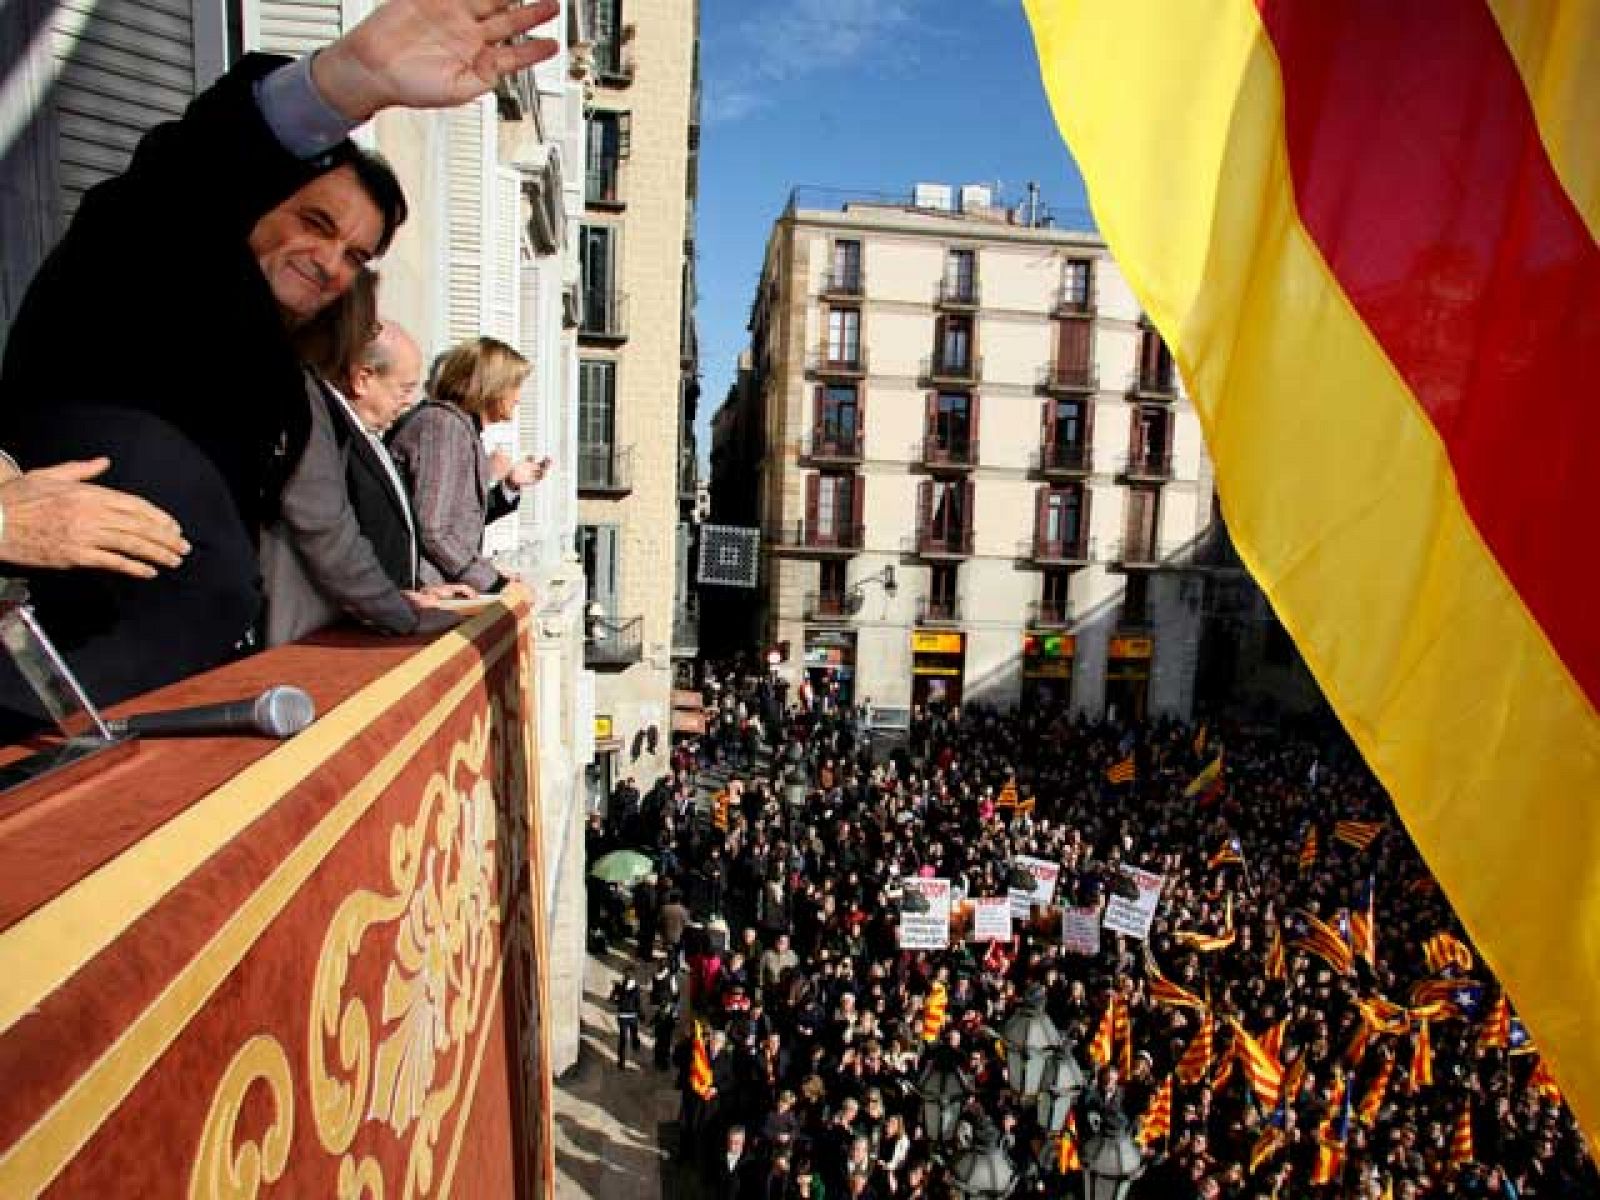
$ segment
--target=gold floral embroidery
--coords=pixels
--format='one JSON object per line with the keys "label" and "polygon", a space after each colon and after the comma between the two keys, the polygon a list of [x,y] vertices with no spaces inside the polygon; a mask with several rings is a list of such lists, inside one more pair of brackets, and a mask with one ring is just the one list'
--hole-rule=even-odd
{"label": "gold floral embroidery", "polygon": [[[254,1200],[263,1184],[278,1180],[285,1170],[294,1121],[293,1092],[290,1063],[281,1043],[269,1036],[259,1034],[249,1039],[235,1055],[215,1093],[192,1169],[189,1191],[190,1200]],[[248,1141],[235,1150],[236,1127],[248,1093],[257,1080],[265,1084],[275,1104],[274,1118],[258,1142]]]}

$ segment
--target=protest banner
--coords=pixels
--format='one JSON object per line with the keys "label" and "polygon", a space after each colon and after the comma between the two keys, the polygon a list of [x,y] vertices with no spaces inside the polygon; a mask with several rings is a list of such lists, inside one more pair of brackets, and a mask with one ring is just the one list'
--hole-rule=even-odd
{"label": "protest banner", "polygon": [[1013,915],[1024,920],[1028,919],[1032,906],[1045,907],[1052,902],[1060,871],[1060,863],[1024,855],[1016,855],[1012,860],[1013,869],[1025,872],[1032,878],[1033,885],[1029,890],[1012,885],[1009,892]]}
{"label": "protest banner", "polygon": [[1013,937],[1011,901],[1007,897],[975,898],[971,903],[973,911],[973,922],[970,940],[975,942],[1006,941]]}
{"label": "protest banner", "polygon": [[1113,894],[1108,900],[1103,921],[1104,928],[1142,940],[1147,938],[1159,904],[1164,883],[1164,876],[1126,865],[1119,868],[1124,877],[1132,881],[1139,891],[1135,900]]}
{"label": "protest banner", "polygon": [[1101,943],[1101,922],[1098,906],[1092,905],[1084,908],[1068,907],[1062,910],[1062,946],[1066,952],[1088,955],[1098,954]]}
{"label": "protest banner", "polygon": [[919,877],[904,879],[899,928],[899,943],[902,949],[944,949],[948,945],[950,932],[952,892],[949,880]]}

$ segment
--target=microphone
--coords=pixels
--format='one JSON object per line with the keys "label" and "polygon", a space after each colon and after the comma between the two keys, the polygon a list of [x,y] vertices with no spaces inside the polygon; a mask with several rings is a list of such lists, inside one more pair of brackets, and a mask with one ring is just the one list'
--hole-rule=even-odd
{"label": "microphone", "polygon": [[314,702],[305,691],[293,686],[280,685],[268,689],[255,698],[138,715],[106,722],[114,735],[159,736],[200,736],[242,734],[284,739],[303,731],[315,718]]}

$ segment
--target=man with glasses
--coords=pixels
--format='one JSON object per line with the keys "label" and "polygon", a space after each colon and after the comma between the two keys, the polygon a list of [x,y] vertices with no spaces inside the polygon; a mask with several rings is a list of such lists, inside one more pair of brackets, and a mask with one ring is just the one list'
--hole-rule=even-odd
{"label": "man with glasses", "polygon": [[396,634],[430,633],[449,627],[456,618],[438,607],[447,598],[472,595],[472,589],[450,584],[419,588],[416,525],[410,500],[381,436],[417,397],[423,360],[415,341],[400,326],[385,322],[352,362],[338,365],[312,398],[312,423],[306,449],[281,494],[281,519],[263,533],[262,560],[266,589],[266,640],[269,647],[296,640],[347,615],[382,632]]}

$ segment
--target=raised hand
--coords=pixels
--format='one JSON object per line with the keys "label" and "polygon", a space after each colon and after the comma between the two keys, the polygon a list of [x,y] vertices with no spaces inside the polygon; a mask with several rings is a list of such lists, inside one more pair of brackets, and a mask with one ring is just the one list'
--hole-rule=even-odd
{"label": "raised hand", "polygon": [[385,107],[442,108],[462,104],[487,93],[500,77],[531,67],[555,54],[556,41],[546,38],[511,41],[554,18],[560,12],[560,0],[541,0],[514,6],[507,0],[386,0],[355,28],[317,54],[312,65],[313,80],[326,101],[352,121],[363,122]]}

